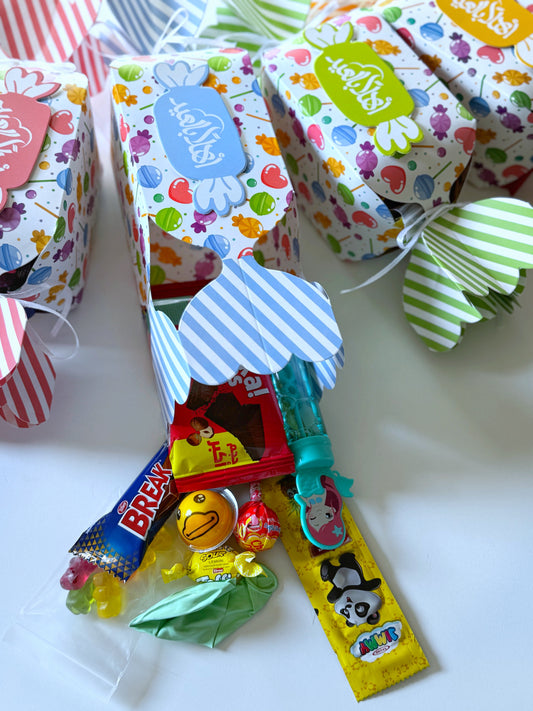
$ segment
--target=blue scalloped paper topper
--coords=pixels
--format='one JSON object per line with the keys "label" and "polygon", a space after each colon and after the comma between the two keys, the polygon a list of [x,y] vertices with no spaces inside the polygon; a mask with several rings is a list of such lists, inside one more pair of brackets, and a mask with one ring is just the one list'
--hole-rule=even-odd
{"label": "blue scalloped paper topper", "polygon": [[212,211],[222,216],[227,215],[232,207],[242,204],[246,198],[245,188],[238,177],[246,168],[246,158],[237,129],[223,99],[216,90],[202,85],[210,71],[207,64],[191,69],[187,62],[179,61],[172,65],[162,62],[154,66],[154,75],[159,83],[168,90],[157,99],[154,108],[155,121],[163,148],[171,165],[179,174],[196,183],[193,194],[193,202],[196,210],[204,215]]}
{"label": "blue scalloped paper topper", "polygon": [[293,355],[310,362],[324,361],[336,355],[342,345],[342,339],[328,298],[322,288],[294,275],[264,268],[251,256],[237,260],[224,260],[220,276],[201,290],[191,301],[185,310],[180,322],[181,342],[186,353],[192,378],[206,384],[218,384],[230,379],[241,366],[260,374],[279,372]]}
{"label": "blue scalloped paper topper", "polygon": [[338,352],[332,357],[326,360],[316,362],[313,364],[319,383],[323,389],[333,389],[336,382],[336,371],[342,369],[344,365],[344,348],[342,345]]}
{"label": "blue scalloped paper topper", "polygon": [[164,415],[168,422],[172,422],[174,417],[175,401],[181,404],[186,401],[189,390],[191,377],[186,355],[175,327],[171,320],[161,311],[156,310],[150,301],[148,308],[148,317],[150,328],[150,343],[155,376]]}
{"label": "blue scalloped paper topper", "polygon": [[250,255],[237,260],[224,260],[222,273],[195,296],[186,308],[181,318],[178,331],[170,319],[150,303],[148,307],[153,365],[164,414],[168,422],[173,422],[174,402],[183,403],[187,399],[191,378],[208,385],[225,383],[242,367],[257,374],[268,374],[280,371],[293,355],[319,366],[318,377],[324,387],[333,387],[335,380],[335,367],[343,367],[342,339],[329,300],[322,287],[290,274],[261,267]]}

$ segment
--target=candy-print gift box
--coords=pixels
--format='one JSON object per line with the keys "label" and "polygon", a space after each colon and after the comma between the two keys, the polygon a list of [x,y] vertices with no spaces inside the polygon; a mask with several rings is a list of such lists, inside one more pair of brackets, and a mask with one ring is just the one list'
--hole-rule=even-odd
{"label": "candy-print gift box", "polygon": [[[295,273],[300,272],[297,233],[296,202],[248,55],[243,50],[209,50],[175,56],[116,60],[112,66],[114,125],[114,155],[116,174],[138,278],[141,301],[145,302],[148,289],[152,287],[153,293],[169,295],[174,292],[172,285],[210,280],[220,273],[222,259],[256,253],[259,263]],[[171,163],[173,158],[161,141],[156,121],[155,108],[159,99],[170,92],[168,88],[156,76],[154,67],[173,64],[178,61],[186,63],[190,71],[201,67],[202,81],[190,86],[200,90],[202,86],[215,89],[235,126],[234,147],[227,145],[228,153],[245,164],[234,169],[240,174],[233,186],[236,204],[215,205],[214,198],[211,210],[197,203],[196,184],[182,164],[178,172]],[[205,113],[224,114],[219,105],[199,108],[195,116],[183,116],[183,122],[198,120],[203,126],[196,137],[202,147],[208,146],[211,127],[207,126]],[[143,243],[139,235],[150,235],[150,275],[147,274]],[[176,151],[183,156],[187,152],[182,143],[176,143]],[[199,151],[193,159],[201,160]]]}
{"label": "candy-print gift box", "polygon": [[[227,382],[242,366],[253,373],[266,374],[280,370],[293,354],[311,362],[322,363],[336,355],[342,343],[327,296],[320,287],[301,278],[296,200],[248,53],[237,48],[210,49],[176,55],[120,59],[112,64],[113,145],[114,167],[133,256],[141,304],[147,315],[154,366],[166,420],[172,422],[175,402],[184,403],[192,379],[211,385]],[[333,385],[334,362],[321,369],[329,388]],[[176,298],[193,297],[184,310],[174,309]]]}
{"label": "candy-print gift box", "polygon": [[0,416],[20,428],[41,424],[48,418],[53,395],[55,372],[51,359],[53,351],[34,335],[29,316],[43,311],[55,314],[60,322],[81,299],[87,274],[90,238],[95,218],[95,202],[97,190],[98,162],[91,111],[88,99],[86,77],[74,71],[74,65],[51,65],[6,59],[0,62],[0,324],[3,346],[0,350]]}
{"label": "candy-print gift box", "polygon": [[461,101],[477,120],[477,137],[469,180],[478,187],[496,186],[510,186],[533,169],[533,15],[514,0],[500,0],[496,2],[466,2],[462,0],[443,0],[415,3],[404,0],[379,3],[376,10],[392,23],[398,33]]}
{"label": "candy-print gift box", "polygon": [[65,303],[75,305],[81,300],[87,269],[90,236],[95,217],[98,163],[91,110],[88,98],[86,77],[74,71],[74,65],[47,65],[6,60],[0,63],[0,151],[2,167],[0,174],[0,292],[10,294],[24,286],[40,291],[35,303],[43,303],[62,309]]}
{"label": "candy-print gift box", "polygon": [[278,137],[302,207],[340,259],[357,260],[379,255],[396,245],[395,238],[403,226],[399,207],[417,204],[424,211],[456,200],[466,177],[475,141],[475,120],[382,17],[370,12],[355,10],[320,25],[306,28],[303,33],[265,53],[263,59],[263,90]]}

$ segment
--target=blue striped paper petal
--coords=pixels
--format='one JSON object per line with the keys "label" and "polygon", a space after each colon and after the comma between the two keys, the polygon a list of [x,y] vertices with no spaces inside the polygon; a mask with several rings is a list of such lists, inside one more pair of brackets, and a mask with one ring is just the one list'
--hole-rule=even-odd
{"label": "blue striped paper petal", "polygon": [[344,364],[344,348],[342,345],[338,352],[333,357],[326,360],[314,363],[315,371],[319,382],[322,388],[333,389],[336,382],[337,369],[341,369]]}
{"label": "blue striped paper petal", "polygon": [[[178,33],[187,36],[195,36],[204,15],[208,0],[127,0],[108,0],[108,5],[118,24],[126,34],[131,42],[141,53],[150,54],[153,47],[158,41],[174,13],[181,7],[184,11],[183,16],[177,16],[175,26],[184,19]],[[174,52],[178,46],[173,44]],[[175,29],[171,26],[169,30]]]}
{"label": "blue striped paper petal", "polygon": [[237,260],[224,260],[222,273],[194,297],[183,313],[180,323],[180,335],[193,378],[204,384],[219,384],[229,379],[242,367],[259,374],[278,372],[293,355],[310,362],[325,361],[339,351],[342,341],[329,300],[322,289],[298,277],[283,272],[265,269],[251,256]]}
{"label": "blue striped paper petal", "polygon": [[184,403],[188,395],[191,376],[186,356],[181,343],[180,337],[172,321],[163,313],[155,309],[152,303],[149,303],[148,312],[150,327],[150,338],[153,365],[160,399],[164,415],[168,422],[173,422],[175,402]]}

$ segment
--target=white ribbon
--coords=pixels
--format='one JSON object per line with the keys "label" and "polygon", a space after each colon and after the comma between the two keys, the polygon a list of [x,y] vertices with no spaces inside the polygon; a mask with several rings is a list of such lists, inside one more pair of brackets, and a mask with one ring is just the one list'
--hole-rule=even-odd
{"label": "white ribbon", "polygon": [[61,354],[53,350],[42,338],[28,320],[26,325],[26,329],[32,336],[46,354],[47,355],[56,359],[65,360],[73,358],[77,353],[80,347],[78,334],[65,315],[69,313],[72,303],[72,292],[69,288],[65,294],[66,298],[61,311],[52,308],[48,306],[31,300],[31,297],[38,297],[43,290],[50,287],[46,282],[38,286],[40,287],[26,285],[15,291],[0,295],[5,298],[10,298],[14,299],[24,307],[45,312],[55,316],[57,320],[50,332],[50,337],[56,337],[63,325],[67,325],[74,337],[74,344],[70,351],[65,354]]}
{"label": "white ribbon", "polygon": [[[233,45],[223,40],[215,39],[203,38],[192,35],[186,35],[180,34],[180,31],[188,19],[188,12],[183,8],[178,8],[171,16],[168,21],[160,36],[152,48],[151,54],[156,56],[161,53],[164,48],[167,44],[189,45],[194,43],[200,46],[207,46],[230,47]],[[178,21],[176,26],[172,27],[176,21]]]}
{"label": "white ribbon", "polygon": [[397,264],[407,256],[414,247],[422,235],[426,227],[437,218],[453,209],[463,207],[469,203],[464,202],[451,204],[442,204],[423,212],[419,205],[409,205],[405,206],[402,216],[404,223],[404,227],[398,235],[396,239],[397,245],[400,249],[399,254],[388,264],[374,275],[358,285],[347,289],[341,290],[340,294],[346,294],[367,286],[375,282],[384,276],[394,268]]}

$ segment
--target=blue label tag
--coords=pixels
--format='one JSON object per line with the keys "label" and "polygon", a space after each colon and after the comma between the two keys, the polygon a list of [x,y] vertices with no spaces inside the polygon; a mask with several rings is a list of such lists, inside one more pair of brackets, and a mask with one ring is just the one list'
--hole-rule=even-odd
{"label": "blue label tag", "polygon": [[154,111],[155,120],[160,139],[169,161],[176,171],[188,179],[200,182],[194,187],[193,200],[196,209],[201,213],[205,214],[213,210],[220,215],[226,215],[232,207],[241,204],[246,198],[244,187],[236,177],[246,169],[246,158],[237,129],[222,97],[213,88],[201,86],[208,73],[207,65],[191,70],[187,63],[181,61],[171,65],[162,62],[154,67],[154,76],[168,91],[156,100]]}
{"label": "blue label tag", "polygon": [[159,98],[154,108],[154,113],[160,138],[169,161],[176,170],[188,179],[200,180],[240,174],[246,166],[246,160],[237,129],[229,114],[222,98],[214,89],[208,87],[182,86],[171,90]]}

